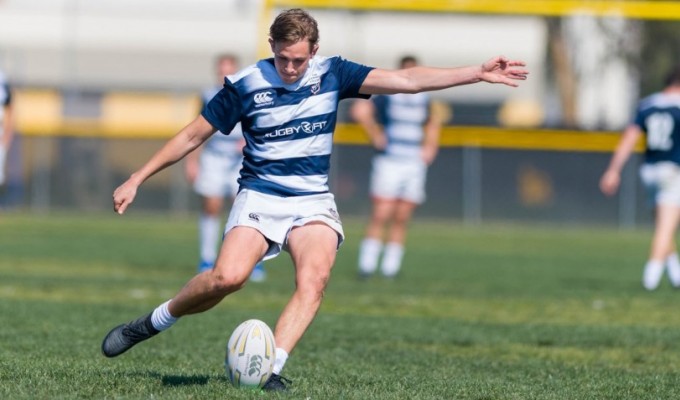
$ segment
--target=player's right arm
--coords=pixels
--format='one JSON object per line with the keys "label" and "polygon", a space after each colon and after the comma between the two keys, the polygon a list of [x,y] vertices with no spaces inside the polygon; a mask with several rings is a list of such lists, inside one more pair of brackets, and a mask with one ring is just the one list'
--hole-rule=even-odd
{"label": "player's right arm", "polygon": [[606,195],[613,195],[617,191],[620,184],[620,178],[621,172],[626,162],[634,150],[638,140],[642,133],[642,129],[636,124],[631,124],[625,129],[612,157],[608,167],[605,171],[601,178],[599,186],[601,191]]}
{"label": "player's right arm", "polygon": [[370,141],[374,148],[381,150],[385,148],[387,140],[381,126],[377,121],[375,117],[375,107],[372,101],[368,100],[357,100],[352,105],[351,110],[351,116],[356,122],[360,124],[368,136]]}
{"label": "player's right arm", "polygon": [[200,114],[196,119],[181,130],[158,151],[154,154],[148,162],[138,170],[131,175],[129,179],[117,188],[113,194],[113,203],[114,211],[119,214],[123,214],[127,208],[134,200],[138,187],[147,179],[156,173],[177,162],[199,146],[204,142],[215,132],[215,128]]}

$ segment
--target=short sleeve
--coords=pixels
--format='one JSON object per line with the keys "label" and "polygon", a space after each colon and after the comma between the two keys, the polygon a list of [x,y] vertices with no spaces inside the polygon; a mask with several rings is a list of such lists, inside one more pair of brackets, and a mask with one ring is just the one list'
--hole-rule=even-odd
{"label": "short sleeve", "polygon": [[236,88],[229,80],[225,79],[225,83],[223,88],[204,106],[201,115],[215,128],[225,134],[229,134],[234,128],[240,120],[242,108],[242,104]]}
{"label": "short sleeve", "polygon": [[635,117],[631,123],[632,124],[636,125],[642,129],[642,130],[646,130],[645,125],[645,120],[646,116],[641,107],[638,107],[636,111]]}
{"label": "short sleeve", "polygon": [[368,98],[371,96],[358,93],[368,73],[375,68],[346,60],[338,56],[334,64],[334,70],[339,82],[339,89],[340,99],[349,98]]}

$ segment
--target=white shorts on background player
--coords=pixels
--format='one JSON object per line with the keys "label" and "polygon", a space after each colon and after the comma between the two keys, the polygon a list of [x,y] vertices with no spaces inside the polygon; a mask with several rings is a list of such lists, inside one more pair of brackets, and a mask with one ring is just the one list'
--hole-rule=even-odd
{"label": "white shorts on background player", "polygon": [[407,158],[378,155],[373,158],[370,189],[370,196],[385,199],[396,199],[405,200],[417,204],[422,204],[425,200],[425,186],[426,182],[427,166],[423,160],[419,158]]}
{"label": "white shorts on background player", "polygon": [[275,257],[283,250],[287,250],[287,238],[292,229],[314,221],[322,222],[332,228],[338,234],[338,248],[344,240],[344,234],[333,195],[329,193],[311,195],[284,197],[266,194],[244,188],[237,196],[232,206],[226,226],[225,233],[237,226],[246,226],[254,228],[263,234],[270,244],[269,248],[263,258],[265,260]]}
{"label": "white shorts on background player", "polygon": [[643,164],[640,168],[640,177],[647,190],[653,205],[661,204],[672,205],[680,207],[680,165],[673,162],[665,162],[649,163]]}
{"label": "white shorts on background player", "polygon": [[209,150],[205,150],[201,152],[199,160],[199,172],[194,184],[194,190],[199,194],[206,197],[223,197],[228,196],[233,198],[237,195],[239,185],[237,181],[239,177],[239,172],[242,165],[242,158],[240,155],[236,156],[226,156]]}

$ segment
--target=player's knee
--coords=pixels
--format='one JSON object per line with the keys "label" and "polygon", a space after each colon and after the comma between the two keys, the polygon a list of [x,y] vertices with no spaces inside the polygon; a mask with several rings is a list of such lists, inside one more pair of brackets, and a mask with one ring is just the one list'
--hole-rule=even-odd
{"label": "player's knee", "polygon": [[212,283],[212,291],[223,294],[227,294],[232,293],[242,288],[246,284],[247,280],[247,276],[242,276],[238,274],[227,274],[216,269],[211,273]]}
{"label": "player's knee", "polygon": [[320,301],[323,297],[326,286],[330,277],[330,270],[327,269],[316,270],[315,274],[310,274],[298,280],[297,290],[311,302]]}

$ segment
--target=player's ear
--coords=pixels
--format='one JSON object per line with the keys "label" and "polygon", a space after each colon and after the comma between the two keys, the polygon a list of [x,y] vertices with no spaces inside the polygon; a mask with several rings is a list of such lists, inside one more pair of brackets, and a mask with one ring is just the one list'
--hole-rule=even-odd
{"label": "player's ear", "polygon": [[274,40],[271,38],[269,38],[268,41],[270,45],[271,51],[274,52]]}
{"label": "player's ear", "polygon": [[317,52],[319,48],[319,46],[320,45],[316,44],[314,45],[313,45],[310,53],[311,57],[314,57]]}

